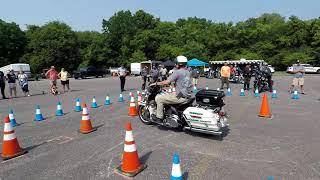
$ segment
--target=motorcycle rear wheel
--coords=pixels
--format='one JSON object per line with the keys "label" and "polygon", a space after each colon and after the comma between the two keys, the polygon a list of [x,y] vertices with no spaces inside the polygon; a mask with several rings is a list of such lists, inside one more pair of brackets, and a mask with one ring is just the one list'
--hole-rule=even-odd
{"label": "motorcycle rear wheel", "polygon": [[150,119],[150,114],[148,108],[147,110],[145,106],[139,106],[138,113],[138,115],[140,119],[143,123],[147,125],[151,125],[152,123]]}

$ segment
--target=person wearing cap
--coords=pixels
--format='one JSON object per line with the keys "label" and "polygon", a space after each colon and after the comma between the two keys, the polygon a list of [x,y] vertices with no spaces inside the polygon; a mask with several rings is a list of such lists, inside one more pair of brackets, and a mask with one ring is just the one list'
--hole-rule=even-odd
{"label": "person wearing cap", "polygon": [[305,94],[304,89],[304,81],[305,67],[301,65],[299,60],[297,60],[295,65],[293,65],[293,72],[294,76],[292,84],[290,87],[289,92],[292,93],[293,89],[298,86],[300,86],[301,94]]}
{"label": "person wearing cap", "polygon": [[118,72],[120,80],[120,84],[121,92],[125,91],[124,86],[125,88],[125,84],[127,73],[129,72],[124,67],[122,64],[120,68],[118,68]]}
{"label": "person wearing cap", "polygon": [[50,81],[50,90],[51,92],[54,87],[55,89],[57,85],[58,73],[57,71],[56,71],[54,66],[50,66],[52,67],[45,73],[45,75]]}
{"label": "person wearing cap", "polygon": [[168,79],[160,82],[156,82],[150,85],[150,86],[157,85],[163,86],[164,85],[168,85],[173,82],[175,82],[176,87],[175,85],[176,92],[174,93],[170,93],[158,94],[155,98],[155,99],[157,106],[156,115],[154,114],[151,115],[152,120],[159,123],[162,123],[164,116],[163,112],[164,108],[164,104],[182,104],[188,102],[188,101],[192,96],[192,91],[191,72],[188,71],[186,67],[187,62],[187,58],[184,56],[178,56],[176,59],[176,69],[171,76],[168,77]]}
{"label": "person wearing cap", "polygon": [[9,83],[9,89],[10,97],[11,99],[14,92],[15,97],[17,97],[16,84],[16,80],[17,78],[13,70],[11,69],[7,75],[8,85]]}

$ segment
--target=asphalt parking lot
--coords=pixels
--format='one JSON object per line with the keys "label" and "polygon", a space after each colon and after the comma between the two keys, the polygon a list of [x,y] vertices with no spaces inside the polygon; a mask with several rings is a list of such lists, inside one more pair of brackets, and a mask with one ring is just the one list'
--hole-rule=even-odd
{"label": "asphalt parking lot", "polygon": [[[170,178],[173,152],[179,152],[182,171],[186,179],[225,179],[229,180],[256,179],[267,179],[270,175],[277,179],[320,179],[320,119],[318,113],[320,109],[320,75],[310,75],[305,78],[306,90],[307,95],[301,95],[299,100],[292,100],[287,92],[292,76],[275,77],[275,87],[280,95],[278,99],[269,99],[273,119],[264,119],[257,116],[262,98],[255,98],[252,92],[247,93],[245,97],[240,97],[239,93],[241,86],[232,84],[232,97],[226,97],[226,110],[229,114],[230,131],[223,138],[195,133],[179,132],[155,126],[148,126],[141,123],[137,116],[133,118],[128,116],[128,101],[121,103],[117,102],[120,87],[118,78],[114,77],[82,80],[71,80],[72,92],[56,96],[49,94],[42,95],[42,91],[47,91],[48,81],[30,82],[31,97],[23,97],[7,100],[0,100],[0,119],[4,118],[10,108],[14,109],[15,117],[20,126],[15,127],[15,131],[21,146],[29,150],[28,154],[6,161],[0,161],[0,179],[84,179],[124,179],[114,173],[114,169],[120,165],[125,132],[123,127],[128,120],[132,122],[134,136],[141,161],[149,166],[134,179],[166,179]],[[89,109],[91,121],[99,130],[89,134],[81,134],[77,132],[82,115],[73,111],[76,97],[90,104],[92,96],[96,96],[99,108],[95,109]],[[135,91],[141,87],[141,77],[128,77],[125,89]],[[208,83],[210,88],[215,89],[220,86],[220,81],[202,78],[199,85],[203,87]],[[46,120],[39,122],[33,122],[36,104],[41,105],[41,110]],[[60,100],[66,115],[60,117],[55,117],[56,104]],[[112,105],[108,107],[103,106],[106,94],[110,95]],[[123,96],[127,100],[129,90]],[[1,131],[4,123],[1,123]]]}

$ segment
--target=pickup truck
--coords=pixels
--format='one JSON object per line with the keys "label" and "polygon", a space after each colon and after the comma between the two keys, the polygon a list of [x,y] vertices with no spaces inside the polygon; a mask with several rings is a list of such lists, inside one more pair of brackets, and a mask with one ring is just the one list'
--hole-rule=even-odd
{"label": "pickup truck", "polygon": [[104,77],[108,74],[107,70],[103,68],[99,68],[91,66],[89,67],[80,68],[79,71],[74,71],[73,73],[73,77],[76,79],[80,79],[78,78],[84,79],[88,77],[92,77],[92,76],[97,78],[100,77]]}
{"label": "pickup truck", "polygon": [[[320,67],[315,67],[309,64],[300,64],[305,67],[305,73],[316,73],[320,74]],[[287,73],[293,73],[293,66],[291,66],[287,68]]]}

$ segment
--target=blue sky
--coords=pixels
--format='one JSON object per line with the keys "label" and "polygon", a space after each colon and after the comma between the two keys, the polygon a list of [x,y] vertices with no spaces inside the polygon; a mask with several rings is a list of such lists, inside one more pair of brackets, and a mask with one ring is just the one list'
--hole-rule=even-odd
{"label": "blue sky", "polygon": [[320,17],[320,0],[0,0],[0,19],[11,22],[13,21],[19,24],[21,28],[25,29],[25,24],[31,24],[42,25],[49,21],[55,20],[59,20],[68,24],[75,30],[101,30],[101,23],[103,18],[107,19],[120,10],[130,10],[134,12],[140,9],[152,14],[164,21],[175,21],[180,18],[191,17],[197,16],[209,19],[218,22],[236,22],[261,15],[263,13],[271,13],[275,12],[287,17],[295,15],[303,19],[308,19]]}

